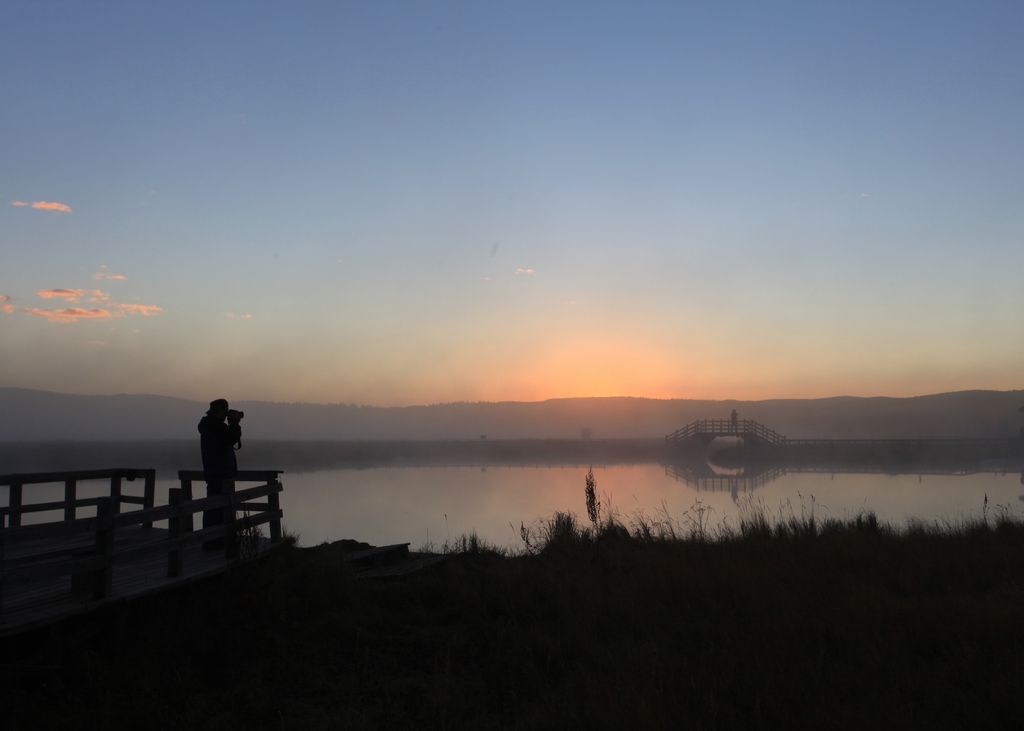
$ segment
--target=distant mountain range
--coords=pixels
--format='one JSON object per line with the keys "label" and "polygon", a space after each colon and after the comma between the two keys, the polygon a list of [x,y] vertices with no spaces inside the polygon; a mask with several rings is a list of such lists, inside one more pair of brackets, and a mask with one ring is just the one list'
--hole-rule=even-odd
{"label": "distant mountain range", "polygon": [[[623,397],[555,399],[538,402],[451,403],[424,406],[390,407],[250,401],[233,402],[231,406],[246,411],[242,433],[252,439],[293,440],[426,440],[507,439],[581,438],[582,429],[589,428],[593,439],[660,437],[698,418],[728,418],[734,408],[742,419],[755,419],[791,438],[1005,437],[1017,435],[1024,424],[1024,391],[965,391],[908,398],[852,397],[752,401],[668,400]],[[0,386],[0,441],[50,441],[196,439],[196,425],[208,407],[206,403],[153,395],[120,395],[86,396]]]}

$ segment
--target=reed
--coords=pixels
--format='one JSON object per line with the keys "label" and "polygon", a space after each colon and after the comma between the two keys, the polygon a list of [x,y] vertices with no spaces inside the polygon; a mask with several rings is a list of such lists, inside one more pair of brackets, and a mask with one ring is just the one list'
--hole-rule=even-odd
{"label": "reed", "polygon": [[603,516],[598,527],[564,511],[527,529],[521,550],[504,552],[471,534],[449,541],[446,560],[427,571],[398,580],[357,581],[338,547],[285,545],[243,571],[62,627],[60,668],[45,676],[11,669],[40,662],[32,637],[4,642],[5,676],[0,691],[0,725],[63,729],[85,718],[95,727],[167,729],[259,729],[398,728],[556,729],[820,727],[851,729],[880,724],[903,728],[1010,728],[1019,725],[1024,686],[1024,639],[1018,623],[1024,611],[1024,524],[1010,506],[991,506],[984,518],[893,525],[868,512],[824,520],[809,502],[774,510],[751,500],[738,524],[712,529],[699,503],[677,519],[662,508],[653,515]]}

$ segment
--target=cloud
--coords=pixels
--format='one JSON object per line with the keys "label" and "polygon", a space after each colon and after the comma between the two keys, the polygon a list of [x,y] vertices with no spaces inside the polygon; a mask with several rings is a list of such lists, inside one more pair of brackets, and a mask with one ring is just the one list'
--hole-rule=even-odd
{"label": "cloud", "polygon": [[863,193],[861,193],[860,196],[862,198],[867,198],[872,197],[871,194]]}
{"label": "cloud", "polygon": [[515,271],[517,275],[522,274],[534,274],[536,270],[530,269],[525,269],[519,268]]}
{"label": "cloud", "polygon": [[[78,304],[80,298],[87,297],[89,302],[104,307],[94,307],[87,309],[79,307],[72,307],[62,310],[31,308],[17,308],[9,305],[2,307],[5,312],[19,310],[28,314],[45,317],[52,322],[74,322],[80,319],[117,318],[133,315],[140,315],[147,317],[163,311],[160,306],[135,303],[119,303],[113,300],[109,294],[97,289],[58,289],[37,290],[37,294],[45,299],[64,299],[70,304]],[[0,296],[7,299],[0,299],[0,303],[8,301],[10,297]]]}
{"label": "cloud", "polygon": [[37,294],[45,299],[62,298],[70,302],[77,302],[79,298],[83,295],[83,290],[76,290],[57,288],[59,289],[42,290],[38,290]]}
{"label": "cloud", "polygon": [[6,295],[0,295],[0,302],[10,302],[12,298],[10,296]]}
{"label": "cloud", "polygon": [[163,309],[154,305],[130,304],[116,304],[117,307],[123,310],[128,314],[139,314],[146,316],[154,315]]}
{"label": "cloud", "polygon": [[224,315],[227,319],[251,319],[253,315],[249,314],[241,315],[236,315],[231,312],[225,312]]}
{"label": "cloud", "polygon": [[13,305],[8,304],[0,305],[0,312],[13,313],[15,309]]}
{"label": "cloud", "polygon": [[20,201],[11,201],[10,203],[12,206],[23,207],[30,205],[26,202]]}
{"label": "cloud", "polygon": [[32,308],[26,308],[22,310],[28,314],[45,317],[48,321],[64,323],[75,322],[81,319],[102,319],[115,317],[115,314],[103,309],[97,308],[91,308],[87,310],[83,308],[69,308],[61,310],[55,310]]}
{"label": "cloud", "polygon": [[122,275],[118,275],[103,271],[98,271],[91,277],[95,280],[123,280],[126,278]]}
{"label": "cloud", "polygon": [[48,210],[56,212],[65,212],[69,213],[73,211],[71,208],[64,204],[56,202],[38,201],[32,203],[30,207],[37,209]]}

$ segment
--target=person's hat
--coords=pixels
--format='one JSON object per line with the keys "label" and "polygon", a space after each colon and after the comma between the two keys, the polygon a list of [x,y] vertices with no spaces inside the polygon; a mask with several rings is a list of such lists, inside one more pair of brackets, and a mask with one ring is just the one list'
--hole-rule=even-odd
{"label": "person's hat", "polygon": [[229,405],[228,401],[224,399],[217,399],[209,403],[211,408],[205,413],[209,414],[215,410],[228,409]]}

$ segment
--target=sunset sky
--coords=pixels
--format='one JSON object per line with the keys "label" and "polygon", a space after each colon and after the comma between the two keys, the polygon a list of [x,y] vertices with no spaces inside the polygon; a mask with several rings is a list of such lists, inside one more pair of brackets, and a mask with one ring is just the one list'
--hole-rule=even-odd
{"label": "sunset sky", "polygon": [[137,2],[41,3],[13,1],[0,4],[0,385],[83,393],[152,393],[191,398],[265,399],[398,405],[465,400],[529,400],[575,396],[754,398],[921,394],[975,388],[1024,388],[1024,3],[824,3]]}

